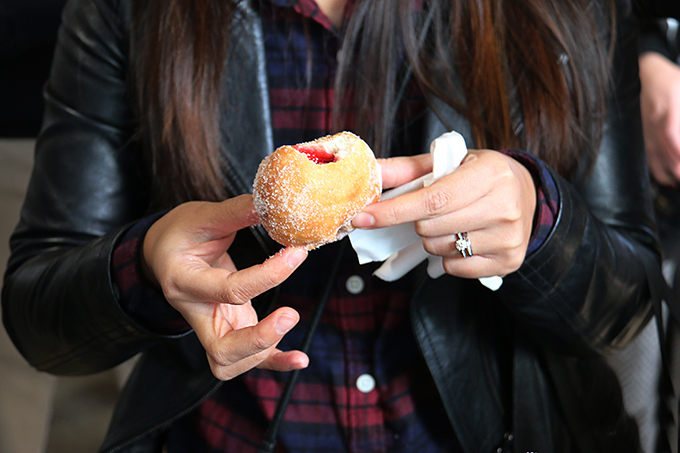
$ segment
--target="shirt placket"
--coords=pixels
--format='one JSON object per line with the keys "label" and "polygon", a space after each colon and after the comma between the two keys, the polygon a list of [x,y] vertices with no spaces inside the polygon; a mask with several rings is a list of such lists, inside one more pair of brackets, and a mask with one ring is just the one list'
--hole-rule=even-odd
{"label": "shirt placket", "polygon": [[377,326],[375,300],[375,295],[371,293],[365,282],[368,277],[357,273],[343,276],[344,294],[334,311],[338,314],[345,356],[346,422],[350,452],[385,452],[385,416],[381,402],[378,384],[375,379],[373,363],[375,340]]}

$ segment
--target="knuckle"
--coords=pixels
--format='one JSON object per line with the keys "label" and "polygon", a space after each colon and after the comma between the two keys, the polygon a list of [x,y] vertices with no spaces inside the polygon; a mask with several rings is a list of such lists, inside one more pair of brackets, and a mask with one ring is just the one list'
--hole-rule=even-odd
{"label": "knuckle", "polygon": [[503,264],[503,273],[508,274],[516,271],[520,268],[524,261],[525,254],[521,252],[519,247],[512,251],[512,253],[508,253],[505,258]]}
{"label": "knuckle", "polygon": [[421,237],[425,237],[429,236],[430,230],[430,229],[427,222],[419,221],[415,221],[414,224],[415,233]]}
{"label": "knuckle", "polygon": [[437,247],[435,243],[429,240],[425,239],[423,239],[422,244],[423,242],[423,247],[427,253],[434,255],[438,255],[439,253],[438,247]]}
{"label": "knuckle", "polygon": [[164,282],[160,283],[163,294],[168,301],[174,301],[182,299],[183,292],[179,288],[174,282],[168,282]]}
{"label": "knuckle", "polygon": [[217,296],[220,301],[226,303],[234,305],[241,305],[247,302],[250,298],[245,292],[245,288],[241,287],[237,285],[230,284],[226,284],[221,289]]}
{"label": "knuckle", "polygon": [[506,244],[506,248],[514,252],[515,252],[522,248],[525,242],[522,231],[518,230],[508,235],[505,242]]}
{"label": "knuckle", "polygon": [[442,263],[444,268],[445,272],[450,275],[456,275],[456,268],[454,260],[453,260],[449,258],[444,258]]}
{"label": "knuckle", "polygon": [[192,295],[193,295],[191,291],[186,291],[185,287],[182,283],[177,281],[169,278],[159,283],[163,294],[167,301],[172,302],[180,302],[190,300]]}
{"label": "knuckle", "polygon": [[400,212],[398,212],[396,206],[391,206],[390,208],[385,210],[383,216],[384,214],[384,220],[389,224],[394,224],[399,223],[399,220],[401,216]]}
{"label": "knuckle", "polygon": [[506,206],[505,218],[507,222],[512,222],[512,223],[520,221],[522,217],[523,212],[519,202],[514,203],[508,203]]}
{"label": "knuckle", "polygon": [[279,268],[272,269],[268,269],[268,271],[259,277],[259,282],[261,283],[263,291],[274,287],[280,284],[285,281],[288,276],[290,275],[290,271],[286,268],[287,269]]}
{"label": "knuckle", "polygon": [[231,364],[222,353],[212,345],[204,345],[209,362],[211,365],[217,368],[222,368]]}
{"label": "knuckle", "polygon": [[456,258],[450,258],[444,257],[443,261],[443,265],[444,269],[447,274],[462,278],[474,278],[474,268],[469,267],[468,263],[463,260]]}
{"label": "knuckle", "polygon": [[507,161],[498,161],[496,165],[492,166],[493,176],[494,180],[498,183],[506,185],[514,185],[516,182],[516,176],[512,169],[510,165]]}
{"label": "knuckle", "polygon": [[484,154],[485,164],[484,168],[496,177],[501,176],[506,168],[508,168],[508,164],[504,156],[500,156],[495,153],[488,153]]}
{"label": "knuckle", "polygon": [[230,367],[217,364],[211,361],[210,364],[212,374],[218,379],[222,381],[227,381],[232,379],[235,377]]}
{"label": "knuckle", "polygon": [[497,220],[503,224],[511,226],[522,221],[523,216],[522,203],[517,197],[511,199],[499,200],[495,205],[495,209]]}
{"label": "knuckle", "polygon": [[171,300],[181,298],[184,292],[182,288],[184,284],[180,281],[183,274],[174,263],[167,263],[163,271],[156,274],[157,281],[165,297]]}
{"label": "knuckle", "polygon": [[523,256],[521,254],[517,253],[511,257],[508,263],[508,273],[517,271],[521,266],[524,260]]}
{"label": "knuckle", "polygon": [[431,190],[428,194],[425,200],[425,206],[424,206],[426,213],[430,216],[436,216],[441,214],[446,208],[449,204],[452,198],[452,194],[446,190]]}
{"label": "knuckle", "polygon": [[252,344],[254,349],[259,352],[264,351],[268,349],[272,346],[272,342],[268,341],[267,339],[260,335],[255,335],[252,340]]}

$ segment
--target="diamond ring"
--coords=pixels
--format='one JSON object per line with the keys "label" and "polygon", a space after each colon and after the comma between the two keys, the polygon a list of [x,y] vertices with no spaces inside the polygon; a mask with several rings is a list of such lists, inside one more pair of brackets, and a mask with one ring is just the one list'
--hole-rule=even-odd
{"label": "diamond ring", "polygon": [[458,238],[455,243],[455,247],[461,254],[464,259],[473,255],[471,249],[471,243],[467,232],[463,232],[461,233],[457,233]]}

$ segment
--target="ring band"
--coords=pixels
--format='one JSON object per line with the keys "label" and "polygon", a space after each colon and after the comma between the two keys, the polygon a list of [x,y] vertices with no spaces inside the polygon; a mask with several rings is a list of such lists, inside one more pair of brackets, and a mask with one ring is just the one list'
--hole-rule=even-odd
{"label": "ring band", "polygon": [[471,250],[471,242],[466,231],[461,233],[457,233],[458,238],[455,243],[455,247],[461,254],[463,258],[471,257],[473,254]]}

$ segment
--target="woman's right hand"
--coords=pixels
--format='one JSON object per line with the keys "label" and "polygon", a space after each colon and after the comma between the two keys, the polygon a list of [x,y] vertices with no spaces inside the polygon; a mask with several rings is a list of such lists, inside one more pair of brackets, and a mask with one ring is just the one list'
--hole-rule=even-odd
{"label": "woman's right hand", "polygon": [[300,351],[280,351],[276,346],[282,338],[299,320],[299,314],[291,308],[281,307],[259,322],[250,301],[254,297],[280,284],[288,278],[307,256],[306,250],[291,248],[284,249],[261,264],[245,269],[237,270],[227,252],[238,230],[257,224],[259,220],[254,210],[251,196],[243,195],[220,203],[192,202],[180,205],[154,223],[145,236],[143,247],[143,266],[146,278],[160,287],[169,303],[180,312],[196,333],[206,352],[213,374],[221,380],[228,380],[256,367],[285,371],[304,368],[308,365],[309,358]]}

